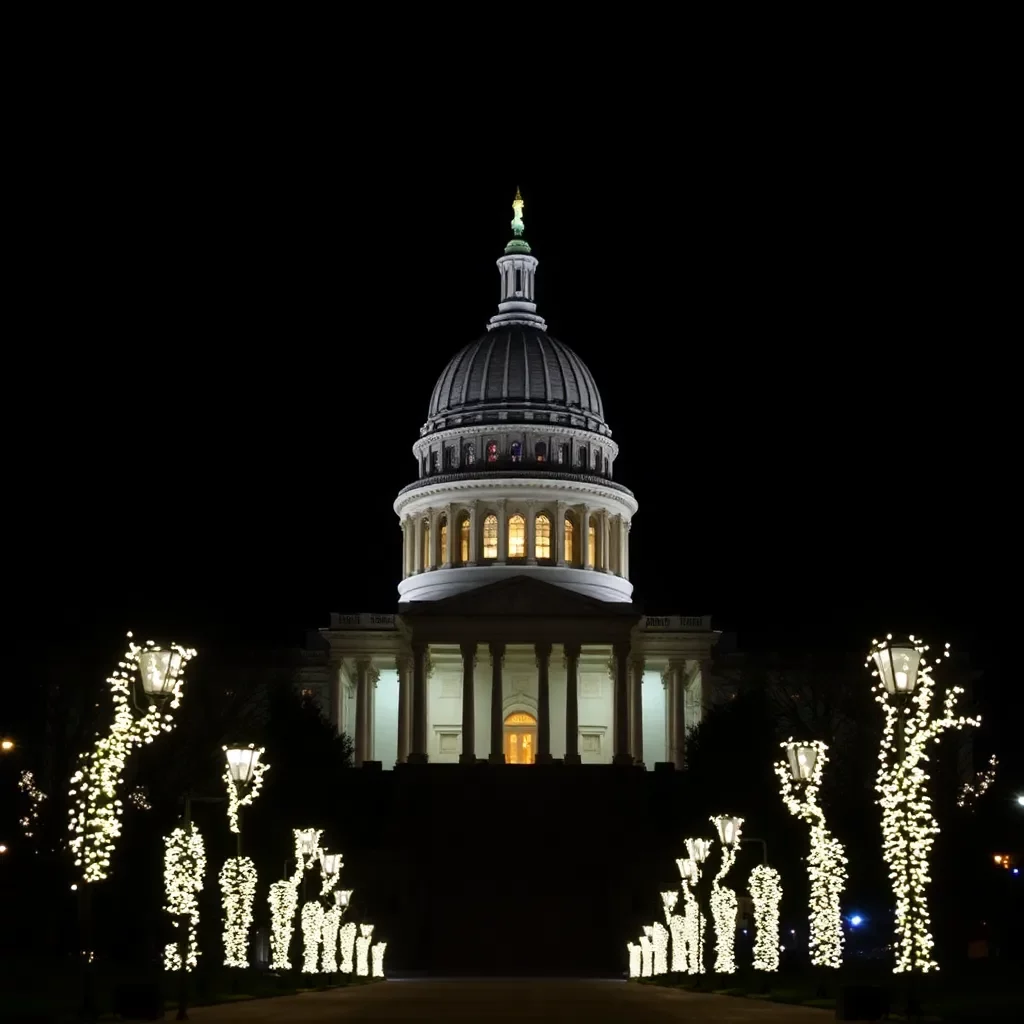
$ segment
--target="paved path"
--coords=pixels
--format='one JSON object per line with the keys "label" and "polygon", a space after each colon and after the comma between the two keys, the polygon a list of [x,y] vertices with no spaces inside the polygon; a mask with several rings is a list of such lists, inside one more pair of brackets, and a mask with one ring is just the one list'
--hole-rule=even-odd
{"label": "paved path", "polygon": [[189,1010],[190,1019],[211,1024],[218,1022],[284,1022],[302,1024],[317,1022],[400,1024],[443,1021],[448,1024],[647,1024],[703,1022],[820,1022],[833,1018],[832,1012],[747,999],[688,993],[670,989],[611,980],[527,980],[440,979],[430,980],[388,981],[374,985]]}

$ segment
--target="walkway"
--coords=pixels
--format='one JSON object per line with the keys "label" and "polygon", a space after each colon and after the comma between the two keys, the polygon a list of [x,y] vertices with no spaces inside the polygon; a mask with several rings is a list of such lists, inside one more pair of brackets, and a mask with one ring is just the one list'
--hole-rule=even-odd
{"label": "walkway", "polygon": [[265,1022],[300,1024],[319,1022],[397,1024],[443,1021],[447,1024],[567,1024],[572,1021],[581,1024],[686,1024],[704,1022],[781,1022],[820,1022],[833,1018],[832,1012],[747,999],[688,993],[670,989],[611,980],[505,979],[395,980],[374,985],[189,1010],[189,1018],[201,1024]]}

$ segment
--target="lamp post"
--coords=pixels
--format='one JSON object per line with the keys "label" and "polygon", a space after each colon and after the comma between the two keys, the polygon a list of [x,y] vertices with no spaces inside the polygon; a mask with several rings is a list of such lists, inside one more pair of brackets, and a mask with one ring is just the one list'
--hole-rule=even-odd
{"label": "lamp post", "polygon": [[738,901],[735,892],[720,884],[735,862],[740,842],[743,819],[729,814],[710,818],[718,833],[722,848],[722,857],[719,869],[713,878],[710,901],[716,938],[716,956],[714,969],[716,973],[729,974],[736,972],[734,949]]}
{"label": "lamp post", "polygon": [[703,946],[704,930],[705,926],[701,908],[699,885],[701,878],[701,866],[708,857],[712,845],[711,841],[701,838],[684,840],[689,855],[688,859],[691,865],[690,870],[690,882],[695,890],[696,904],[696,973],[704,974]]}
{"label": "lamp post", "polygon": [[81,755],[82,766],[72,776],[69,796],[75,799],[69,827],[73,835],[70,845],[77,867],[82,867],[82,881],[78,884],[79,944],[83,967],[83,987],[80,1019],[91,1022],[97,1019],[94,975],[92,883],[106,879],[114,843],[120,831],[117,821],[122,809],[116,793],[124,763],[132,748],[171,729],[169,710],[177,707],[182,693],[184,668],[196,651],[173,645],[162,646],[150,641],[141,646],[130,641],[128,650],[107,680],[114,706],[114,716],[109,733],[97,740],[92,750]]}
{"label": "lamp post", "polygon": [[252,743],[245,746],[240,745],[224,746],[227,768],[227,781],[233,792],[229,792],[229,822],[237,837],[236,856],[241,857],[242,851],[241,807],[247,802],[246,797],[250,789],[261,776],[267,765],[260,765],[260,757],[263,752],[263,748],[256,748]]}

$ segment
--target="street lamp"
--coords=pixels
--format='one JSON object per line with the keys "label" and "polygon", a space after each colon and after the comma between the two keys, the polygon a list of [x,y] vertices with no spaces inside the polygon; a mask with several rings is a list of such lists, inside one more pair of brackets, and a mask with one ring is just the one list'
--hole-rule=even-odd
{"label": "street lamp", "polygon": [[342,914],[348,909],[353,891],[349,890],[335,889],[333,895],[335,905]]}
{"label": "street lamp", "polygon": [[801,742],[790,740],[783,744],[787,759],[776,762],[775,769],[781,784],[781,797],[789,812],[809,824],[810,851],[807,861],[810,884],[810,957],[813,965],[837,969],[841,966],[844,937],[842,925],[840,899],[846,883],[846,859],[843,845],[828,831],[823,810],[818,802],[818,794],[827,757],[827,745],[819,741]]}
{"label": "street lamp", "polygon": [[691,972],[697,974],[704,974],[703,942],[704,922],[700,902],[700,894],[698,888],[701,877],[701,866],[708,857],[712,844],[710,840],[699,838],[686,838],[685,843],[689,857],[679,864],[681,873],[686,870],[685,878],[694,891],[694,902],[687,909],[692,911],[691,935],[694,951],[694,958]]}
{"label": "street lamp", "polygon": [[712,880],[712,890],[710,899],[716,942],[715,973],[733,974],[736,970],[734,946],[738,901],[736,894],[733,890],[722,885],[722,881],[735,862],[739,846],[743,819],[728,814],[710,818],[719,835],[722,846],[722,857],[719,869]]}
{"label": "street lamp", "polygon": [[143,691],[150,703],[161,704],[169,698],[175,695],[186,661],[185,652],[179,648],[164,648],[157,645],[151,645],[138,652],[138,662]]}
{"label": "street lamp", "polygon": [[242,840],[240,811],[243,806],[251,805],[260,792],[263,776],[270,766],[260,760],[265,748],[257,748],[252,743],[245,745],[223,746],[226,760],[224,780],[228,789],[228,807],[229,829],[237,835],[237,856],[242,857]]}
{"label": "street lamp", "polygon": [[13,740],[6,738],[0,741],[0,751],[7,753],[11,751],[15,748],[15,744]]}

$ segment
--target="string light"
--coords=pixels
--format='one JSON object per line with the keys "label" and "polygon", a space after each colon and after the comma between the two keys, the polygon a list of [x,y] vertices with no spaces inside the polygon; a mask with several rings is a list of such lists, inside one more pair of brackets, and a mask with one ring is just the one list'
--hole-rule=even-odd
{"label": "string light", "polygon": [[642,964],[642,952],[639,944],[632,942],[627,942],[627,946],[629,965],[629,978],[637,978],[641,976]]}
{"label": "string light", "polygon": [[751,873],[749,887],[754,909],[755,933],[753,966],[755,970],[770,972],[778,971],[780,966],[779,907],[782,896],[781,877],[776,869],[759,864]]}
{"label": "string light", "polygon": [[222,867],[219,878],[223,901],[224,919],[223,937],[225,954],[224,963],[225,967],[248,968],[248,938],[253,919],[253,907],[257,882],[257,871],[254,863],[249,857],[236,857],[227,860]]}
{"label": "string light", "polygon": [[387,945],[386,941],[373,944],[371,949],[372,969],[372,977],[385,978],[384,963],[384,957]]}
{"label": "string light", "polygon": [[[114,671],[107,679],[114,712],[109,732],[97,738],[91,750],[79,754],[79,766],[72,775],[69,793],[74,806],[69,810],[70,847],[76,867],[82,868],[82,881],[88,883],[102,881],[109,876],[112,851],[121,832],[122,803],[117,794],[126,761],[133,748],[150,743],[163,732],[170,732],[173,727],[173,712],[181,705],[184,668],[197,652],[177,645],[161,648],[149,641],[140,646],[130,640],[128,649]],[[131,707],[131,688],[140,677],[140,659],[146,657],[153,672],[153,657],[162,653],[168,655],[160,682],[168,684],[164,691],[171,699],[165,706],[153,702],[141,717],[134,717]]]}
{"label": "string light", "polygon": [[[923,766],[928,760],[925,747],[947,730],[980,725],[980,718],[955,714],[962,687],[953,685],[946,692],[941,711],[932,719],[931,706],[934,693],[933,667],[926,655],[930,647],[911,634],[909,647],[892,645],[892,633],[884,641],[872,641],[866,665],[869,669],[874,661],[875,698],[885,712],[876,786],[882,811],[883,855],[887,863],[896,901],[895,956],[894,973],[937,970],[926,890],[930,878],[929,857],[935,836],[940,831],[932,810],[926,784],[930,777]],[[949,644],[944,645],[943,657],[949,658]]]}
{"label": "string light", "polygon": [[46,794],[37,787],[33,771],[25,769],[21,772],[18,783],[18,787],[27,797],[29,801],[29,810],[19,821],[26,838],[33,838],[39,822],[41,805],[47,798]]}
{"label": "string light", "polygon": [[731,974],[737,970],[734,951],[738,901],[736,894],[732,889],[722,886],[721,881],[735,863],[741,836],[743,819],[723,815],[710,818],[721,836],[722,860],[718,871],[713,878],[710,902],[716,939],[716,956],[714,969],[716,973]]}
{"label": "string light", "polygon": [[321,956],[321,971],[326,974],[334,974],[338,969],[337,961],[338,943],[338,935],[343,909],[336,906],[328,909],[323,916],[321,936],[322,951]]}
{"label": "string light", "polygon": [[[240,832],[239,812],[242,807],[250,806],[258,796],[263,784],[263,776],[269,768],[269,764],[261,760],[261,755],[265,752],[265,748],[255,748],[253,744],[249,744],[249,749],[254,751],[248,779],[245,787],[238,785],[231,771],[230,764],[226,764],[222,778],[226,785],[228,793],[228,801],[227,812],[230,831],[236,834]],[[224,745],[223,750],[227,751],[228,747]]]}
{"label": "string light", "polygon": [[341,959],[340,966],[340,971],[345,974],[353,974],[354,966],[354,950],[357,933],[357,925],[352,922],[348,922],[339,929],[339,947]]}
{"label": "string light", "polygon": [[653,956],[652,973],[657,976],[667,973],[668,965],[669,930],[659,922],[655,922],[652,927],[651,939],[653,948]]}
{"label": "string light", "polygon": [[641,977],[650,977],[653,972],[653,947],[652,938],[653,930],[651,926],[644,926],[643,933],[639,938],[641,950]]}
{"label": "string light", "polygon": [[372,942],[373,925],[359,924],[359,935],[356,939],[356,975],[362,977],[369,977],[369,949]]}
{"label": "string light", "polygon": [[[795,743],[792,739],[782,744],[790,758],[775,763],[775,770],[780,780],[782,800],[790,813],[810,824],[810,850],[807,862],[810,885],[810,958],[813,965],[838,969],[842,964],[844,938],[840,902],[847,878],[846,866],[847,860],[842,844],[834,838],[826,826],[824,812],[817,800],[824,767],[827,760],[827,745],[819,741]],[[791,765],[795,765],[800,777],[794,781]]]}
{"label": "string light", "polygon": [[[189,823],[188,830],[178,827],[165,837],[164,876],[166,903],[164,909],[174,917],[174,927],[178,929],[187,928],[185,968],[189,972],[197,966],[199,953],[197,938],[199,915],[198,893],[202,890],[206,864],[205,851],[202,836],[193,823]],[[179,941],[165,945],[164,968],[168,971],[181,970],[181,945],[179,932]]]}
{"label": "string light", "polygon": [[318,856],[320,839],[323,833],[320,828],[293,829],[295,869],[291,877],[271,884],[269,888],[268,900],[271,910],[271,967],[275,970],[291,970],[291,965],[289,953],[294,927],[294,918],[298,903],[298,887],[305,871],[312,867]]}
{"label": "string light", "polygon": [[679,894],[676,890],[661,891],[661,895],[666,923],[669,929],[671,940],[671,954],[670,971],[680,973],[686,973],[687,969],[686,950],[686,943],[684,931],[684,916],[673,913],[678,901]]}
{"label": "string light", "polygon": [[307,901],[302,908],[301,921],[304,948],[303,965],[303,972],[309,974],[315,974],[318,970],[319,951],[323,927],[324,909],[318,901]]}
{"label": "string light", "polygon": [[988,767],[976,773],[973,782],[965,783],[961,786],[957,801],[959,808],[972,807],[985,793],[991,786],[995,779],[998,766],[998,759],[997,755],[992,755],[988,763]]}
{"label": "string light", "polygon": [[135,787],[129,795],[129,801],[137,810],[147,811],[152,809],[152,805],[148,798],[146,790],[144,786],[140,785]]}

